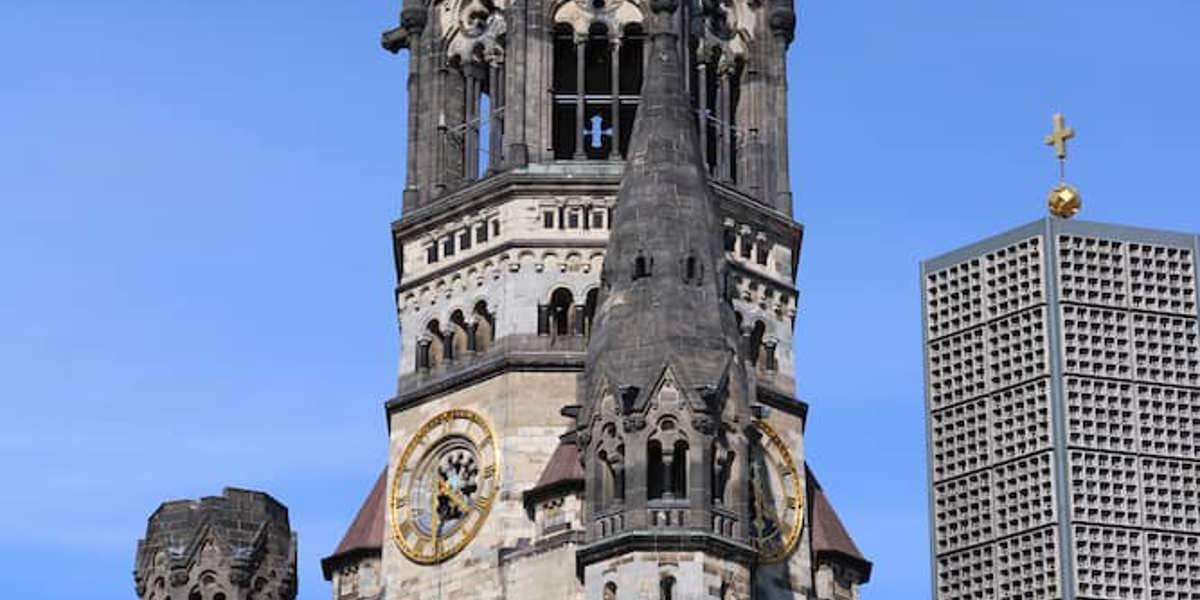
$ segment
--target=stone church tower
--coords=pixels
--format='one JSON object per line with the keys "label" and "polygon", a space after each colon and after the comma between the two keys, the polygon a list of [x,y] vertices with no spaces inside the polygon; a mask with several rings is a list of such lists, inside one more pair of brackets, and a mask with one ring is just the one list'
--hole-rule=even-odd
{"label": "stone church tower", "polygon": [[402,346],[397,395],[385,403],[390,441],[388,463],[338,547],[321,565],[337,600],[521,599],[855,599],[871,568],[847,534],[803,458],[807,405],[795,398],[791,352],[797,293],[794,284],[803,229],[792,218],[787,166],[785,57],[796,19],[788,0],[405,0],[398,27],[383,34],[385,49],[409,51],[407,168],[403,217],[392,225]]}
{"label": "stone church tower", "polygon": [[138,543],[135,561],[135,589],[138,599],[146,600],[294,600],[297,592],[296,554],[298,541],[290,528],[287,508],[266,493],[227,487],[221,496],[206,497],[197,501],[181,500],[163,503],[149,518],[145,537]]}

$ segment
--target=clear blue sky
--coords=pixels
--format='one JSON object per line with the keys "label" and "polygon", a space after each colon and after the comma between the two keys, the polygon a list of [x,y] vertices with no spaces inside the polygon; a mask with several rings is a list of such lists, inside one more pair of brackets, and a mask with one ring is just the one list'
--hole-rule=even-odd
{"label": "clear blue sky", "polygon": [[[5,491],[0,518],[0,586],[6,597],[131,599],[133,551],[149,513],[163,500],[218,493],[224,484],[266,489],[288,504],[301,541],[301,599],[327,599],[317,560],[332,549],[385,460],[382,401],[392,393],[398,353],[388,223],[399,214],[404,160],[405,62],[378,49],[378,33],[395,22],[400,0],[176,0],[0,0],[0,459]],[[877,566],[866,600],[928,598],[926,509],[918,280],[918,260],[1039,217],[1057,166],[1040,141],[1059,108],[1079,131],[1069,176],[1084,192],[1086,219],[1200,232],[1200,35],[1200,4],[1187,0],[1009,0],[1004,2],[820,0],[801,3],[799,31],[790,58],[792,161],[797,216],[807,227],[799,284],[797,373],[802,394],[811,404],[808,456],[857,541]]]}

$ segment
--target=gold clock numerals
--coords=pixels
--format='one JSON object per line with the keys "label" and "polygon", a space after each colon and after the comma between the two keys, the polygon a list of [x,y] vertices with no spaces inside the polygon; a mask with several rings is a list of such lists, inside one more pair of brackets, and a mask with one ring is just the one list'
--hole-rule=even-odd
{"label": "gold clock numerals", "polygon": [[752,470],[752,490],[755,513],[753,528],[760,562],[771,563],[785,560],[795,548],[799,540],[803,525],[804,504],[803,495],[803,483],[794,459],[785,441],[769,424],[761,420],[755,423],[761,436],[756,465]]}
{"label": "gold clock numerals", "polygon": [[455,409],[438,414],[422,425],[405,448],[395,468],[390,505],[393,540],[399,550],[417,564],[435,564],[453,557],[472,541],[486,521],[499,486],[497,478],[499,459],[491,426],[481,415],[469,410]]}

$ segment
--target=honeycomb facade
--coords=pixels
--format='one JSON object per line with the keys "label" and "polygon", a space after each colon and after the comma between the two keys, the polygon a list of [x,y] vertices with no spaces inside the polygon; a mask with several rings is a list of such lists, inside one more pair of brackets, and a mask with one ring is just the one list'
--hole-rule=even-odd
{"label": "honeycomb facade", "polygon": [[1197,258],[1200,236],[1047,218],[922,263],[922,282],[933,585],[936,600],[1025,599],[1102,600],[1129,599],[1200,599],[1200,339],[1197,318]]}

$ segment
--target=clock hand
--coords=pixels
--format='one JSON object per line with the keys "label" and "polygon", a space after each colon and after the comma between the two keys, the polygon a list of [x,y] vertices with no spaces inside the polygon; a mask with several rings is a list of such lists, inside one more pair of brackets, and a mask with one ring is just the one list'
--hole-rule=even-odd
{"label": "clock hand", "polygon": [[432,539],[434,558],[435,560],[439,558],[440,553],[438,547],[439,542],[438,537],[440,526],[438,510],[438,493],[433,493],[431,499],[432,531]]}
{"label": "clock hand", "polygon": [[469,512],[472,510],[470,505],[466,501],[465,497],[460,493],[443,482],[440,482],[439,487],[443,494],[455,505],[464,512]]}
{"label": "clock hand", "polygon": [[764,492],[762,484],[761,475],[757,467],[752,469],[751,476],[752,493],[754,497],[755,515],[753,522],[758,531],[760,537],[763,536],[766,524],[765,513],[766,509],[764,499]]}

